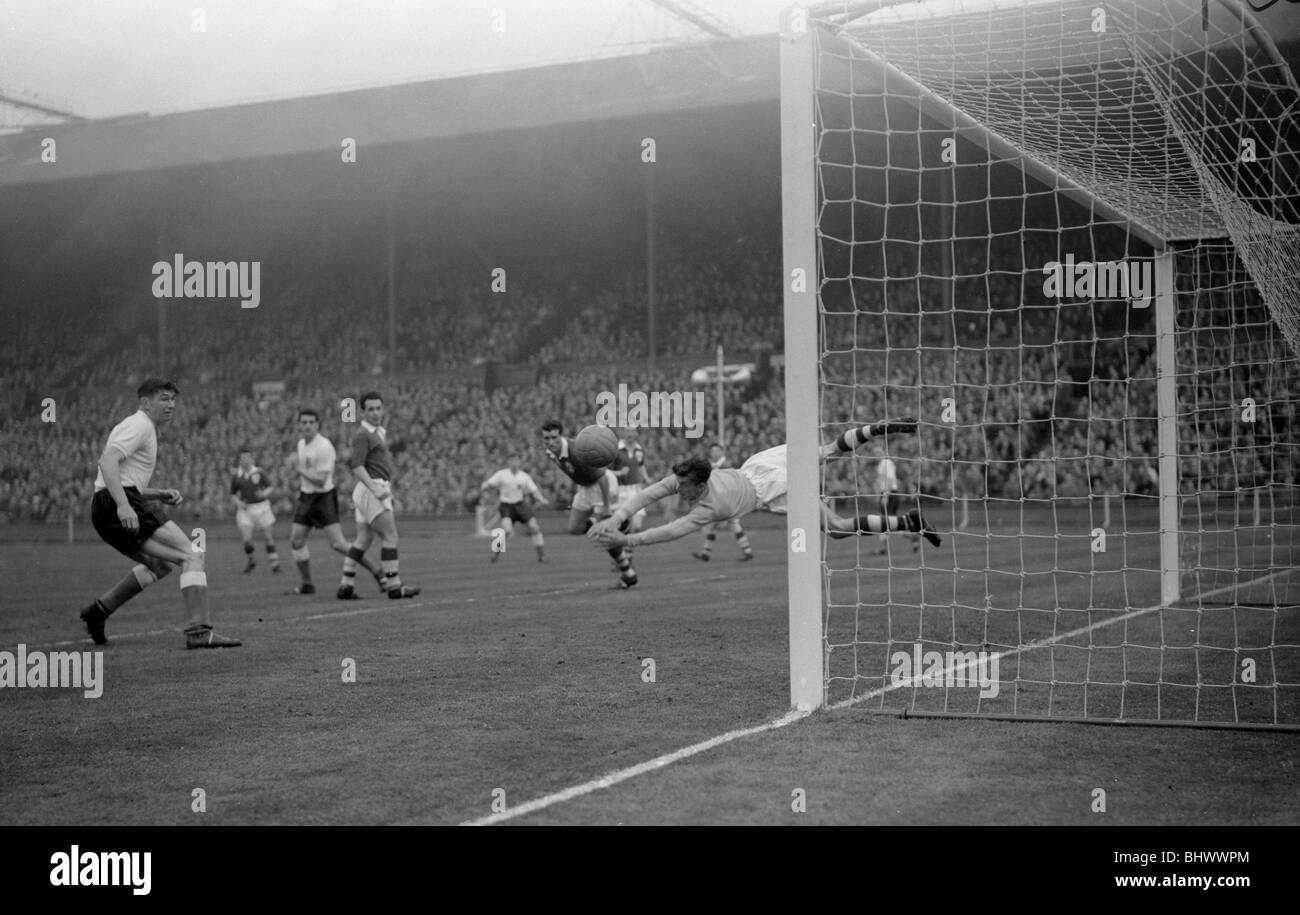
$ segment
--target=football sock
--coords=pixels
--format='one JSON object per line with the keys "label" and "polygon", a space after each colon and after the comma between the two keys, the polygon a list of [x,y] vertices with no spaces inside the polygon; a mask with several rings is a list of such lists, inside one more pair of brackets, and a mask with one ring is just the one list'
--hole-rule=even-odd
{"label": "football sock", "polygon": [[398,549],[394,547],[381,547],[381,562],[384,579],[384,590],[393,590],[401,587],[402,583],[399,574]]}
{"label": "football sock", "polygon": [[753,552],[747,534],[742,530],[735,532],[735,536],[737,543],[743,554],[749,554]]}
{"label": "football sock", "polygon": [[243,545],[243,549],[246,555],[251,559],[255,549],[254,544],[250,541],[245,541]]}
{"label": "football sock", "polygon": [[343,564],[342,571],[341,586],[348,587],[353,587],[355,584],[356,571],[359,561],[363,559],[363,552],[358,548],[354,546],[348,548]]}
{"label": "football sock", "polygon": [[206,576],[204,572],[181,572],[180,581],[181,592],[186,608],[190,625],[210,624]]}
{"label": "football sock", "polygon": [[106,614],[110,614],[156,580],[156,576],[144,565],[137,565],[115,585],[102,595],[96,602]]}
{"label": "football sock", "polygon": [[278,564],[279,561],[278,552],[274,542],[269,542],[265,547],[268,558],[273,564]]}
{"label": "football sock", "polygon": [[710,553],[716,539],[716,535],[712,530],[705,535],[705,541],[701,552],[707,555]]}

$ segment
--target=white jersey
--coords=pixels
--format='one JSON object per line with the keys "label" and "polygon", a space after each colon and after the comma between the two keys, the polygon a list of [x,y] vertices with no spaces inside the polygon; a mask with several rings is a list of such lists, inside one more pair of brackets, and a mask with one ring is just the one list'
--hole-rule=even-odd
{"label": "white jersey", "polygon": [[879,462],[876,471],[876,486],[879,493],[886,494],[898,491],[900,487],[895,463],[887,457],[882,457]]}
{"label": "white jersey", "polygon": [[[156,465],[157,453],[157,440],[155,423],[142,411],[137,411],[114,427],[109,435],[105,449],[119,454],[121,458],[119,477],[123,487],[134,487],[142,492],[147,488]],[[97,473],[94,487],[96,491],[105,490],[107,486],[101,469]]]}
{"label": "white jersey", "polygon": [[542,494],[531,477],[527,472],[520,471],[516,474],[508,468],[504,468],[497,471],[484,483],[484,487],[495,488],[499,494],[499,501],[506,504],[517,504],[522,502],[525,494],[530,494],[536,499],[541,500]]}
{"label": "white jersey", "polygon": [[298,470],[310,474],[315,477],[325,476],[325,482],[322,486],[299,476],[300,491],[304,493],[315,493],[328,492],[334,489],[334,471],[336,460],[335,448],[324,436],[317,434],[309,444],[301,438],[297,445]]}

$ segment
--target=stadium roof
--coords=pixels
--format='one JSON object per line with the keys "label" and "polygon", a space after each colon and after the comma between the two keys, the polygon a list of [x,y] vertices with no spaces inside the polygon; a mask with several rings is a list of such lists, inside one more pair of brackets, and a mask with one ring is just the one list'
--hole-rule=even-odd
{"label": "stadium roof", "polygon": [[[356,139],[360,156],[367,147],[560,124],[717,108],[755,102],[776,102],[779,96],[777,38],[768,36],[569,64],[404,84],[395,86],[157,116],[140,115],[101,120],[34,126],[0,138],[0,187],[321,152],[337,156],[344,137]],[[57,160],[53,165],[41,162],[42,144],[46,137],[56,140]]]}

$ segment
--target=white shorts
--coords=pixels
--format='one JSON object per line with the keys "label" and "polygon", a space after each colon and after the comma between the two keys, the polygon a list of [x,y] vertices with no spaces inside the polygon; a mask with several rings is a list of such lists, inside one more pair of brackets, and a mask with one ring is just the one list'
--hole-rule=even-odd
{"label": "white shorts", "polygon": [[[579,486],[572,503],[572,509],[583,511],[601,509],[604,504],[598,483],[583,486]],[[620,498],[620,488],[616,476],[612,470],[606,469],[605,473],[609,488],[611,510],[617,509]]]}
{"label": "white shorts", "polygon": [[[628,484],[618,486],[617,491],[617,504],[624,504],[644,489],[644,484],[640,483]],[[643,508],[632,517],[644,520],[647,511]]]}
{"label": "white shorts", "polygon": [[273,526],[275,522],[275,517],[268,500],[255,503],[241,505],[237,510],[235,519],[238,528],[242,530],[251,530],[255,528],[268,528]]}
{"label": "white shorts", "polygon": [[382,499],[377,498],[364,483],[358,482],[352,495],[355,511],[355,517],[358,524],[370,524],[385,511],[394,511],[394,507],[391,492]]}
{"label": "white shorts", "polygon": [[773,448],[754,454],[739,468],[739,472],[747,478],[754,487],[759,501],[758,509],[783,514],[787,512],[787,446],[783,444]]}

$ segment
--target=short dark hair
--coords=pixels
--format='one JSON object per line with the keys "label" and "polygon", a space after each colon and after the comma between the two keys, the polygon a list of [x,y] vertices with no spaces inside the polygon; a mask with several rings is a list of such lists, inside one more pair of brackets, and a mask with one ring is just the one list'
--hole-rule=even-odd
{"label": "short dark hair", "polygon": [[316,410],[309,408],[301,408],[298,412],[298,418],[300,419],[304,416],[310,416],[319,423],[320,419],[318,412]]}
{"label": "short dark hair", "polygon": [[725,450],[720,442],[714,441],[709,446],[710,449],[714,448],[718,448],[724,450]]}
{"label": "short dark hair", "polygon": [[700,485],[708,482],[712,469],[710,464],[705,458],[693,457],[681,461],[673,465],[672,470],[675,476],[685,478],[695,484]]}
{"label": "short dark hair", "polygon": [[378,400],[382,406],[383,398],[377,391],[370,391],[360,395],[359,404],[362,410],[365,410],[367,402],[371,400]]}
{"label": "short dark hair", "polygon": [[553,430],[558,432],[563,436],[563,425],[557,420],[551,419],[543,423],[539,430],[543,433]]}
{"label": "short dark hair", "polygon": [[137,394],[138,398],[150,397],[161,391],[169,391],[176,395],[179,395],[179,389],[173,381],[157,377],[149,377],[144,380],[137,390]]}

